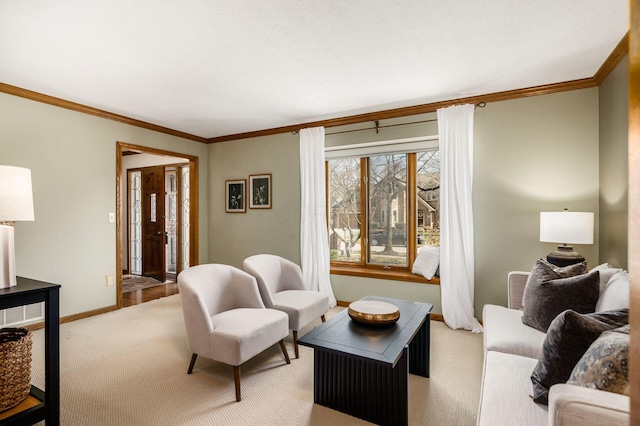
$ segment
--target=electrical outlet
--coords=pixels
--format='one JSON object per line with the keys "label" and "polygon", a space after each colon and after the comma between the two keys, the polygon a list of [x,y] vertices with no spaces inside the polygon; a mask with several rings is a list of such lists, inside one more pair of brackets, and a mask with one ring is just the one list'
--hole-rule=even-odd
{"label": "electrical outlet", "polygon": [[115,213],[111,212],[109,212],[108,215],[108,222],[110,223],[114,223],[115,221]]}
{"label": "electrical outlet", "polygon": [[114,284],[114,276],[109,274],[110,275],[106,275],[106,285],[107,287],[115,285]]}

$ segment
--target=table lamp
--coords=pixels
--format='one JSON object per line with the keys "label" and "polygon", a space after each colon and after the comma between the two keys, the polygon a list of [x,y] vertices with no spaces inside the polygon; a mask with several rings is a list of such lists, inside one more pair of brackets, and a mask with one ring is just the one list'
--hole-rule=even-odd
{"label": "table lamp", "polygon": [[540,242],[547,242],[560,243],[556,251],[550,253],[547,257],[547,261],[557,266],[566,266],[584,261],[584,257],[573,249],[569,244],[593,244],[594,224],[594,213],[588,212],[569,212],[567,208],[560,212],[540,212]]}
{"label": "table lamp", "polygon": [[17,284],[15,262],[14,229],[13,224],[17,221],[34,221],[34,214],[31,176],[30,169],[10,166],[0,165],[0,288],[8,288]]}

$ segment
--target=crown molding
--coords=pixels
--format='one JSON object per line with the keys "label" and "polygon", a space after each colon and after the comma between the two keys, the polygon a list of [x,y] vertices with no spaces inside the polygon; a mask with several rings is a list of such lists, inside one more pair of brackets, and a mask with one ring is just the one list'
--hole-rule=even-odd
{"label": "crown molding", "polygon": [[315,121],[280,127],[209,138],[197,136],[84,105],[10,85],[0,82],[0,92],[103,118],[138,127],[207,144],[299,131],[304,128],[321,126],[325,127],[334,127],[371,121],[375,121],[433,112],[440,108],[463,103],[494,102],[561,92],[599,86],[615,67],[629,51],[629,34],[628,31],[593,77],[584,79],[475,96],[448,100],[431,103],[355,115],[331,119]]}
{"label": "crown molding", "polygon": [[210,138],[207,143],[214,143],[242,139],[299,131],[304,128],[322,126],[326,128],[368,122],[434,112],[441,108],[459,104],[487,102],[487,103],[519,98],[528,97],[598,86],[593,78],[579,80],[520,89],[489,94],[455,99],[426,104],[387,110],[344,117],[311,122],[269,129]]}
{"label": "crown molding", "polygon": [[128,117],[69,101],[40,93],[21,88],[3,83],[0,83],[0,92],[55,106],[119,122],[125,124],[175,136],[199,142],[205,143],[209,140],[205,138],[138,120]]}
{"label": "crown molding", "polygon": [[621,40],[616,47],[605,61],[593,77],[596,82],[599,86],[604,80],[613,70],[618,64],[629,52],[629,32],[628,31],[624,37]]}

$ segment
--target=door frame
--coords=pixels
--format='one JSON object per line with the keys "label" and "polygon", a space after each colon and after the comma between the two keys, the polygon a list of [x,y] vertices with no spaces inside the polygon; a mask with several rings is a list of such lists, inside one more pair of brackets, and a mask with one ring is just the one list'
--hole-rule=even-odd
{"label": "door frame", "polygon": [[190,265],[196,265],[198,262],[198,253],[199,241],[198,237],[199,221],[198,222],[199,199],[198,157],[186,154],[174,152],[121,142],[117,142],[116,145],[116,309],[122,308],[122,299],[123,255],[122,245],[123,241],[122,223],[123,203],[123,196],[121,187],[123,178],[122,159],[124,151],[132,151],[163,156],[178,157],[188,160],[189,170],[189,197],[190,201],[189,219],[190,223],[189,232],[189,259]]}

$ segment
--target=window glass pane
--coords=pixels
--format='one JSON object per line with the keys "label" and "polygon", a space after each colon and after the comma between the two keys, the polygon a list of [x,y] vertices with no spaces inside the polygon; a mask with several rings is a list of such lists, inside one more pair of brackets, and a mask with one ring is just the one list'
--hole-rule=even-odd
{"label": "window glass pane", "polygon": [[154,223],[157,221],[157,203],[156,198],[157,194],[156,193],[152,193],[151,195],[150,193],[150,209],[151,207],[150,215],[150,221]]}
{"label": "window glass pane", "polygon": [[440,166],[439,151],[417,152],[416,178],[417,186],[417,223],[418,247],[425,245],[434,246],[440,246]]}
{"label": "window glass pane", "polygon": [[130,261],[129,270],[130,274],[142,274],[142,215],[141,204],[142,196],[141,175],[141,171],[129,172],[130,204],[130,238],[131,244],[129,250]]}
{"label": "window glass pane", "polygon": [[189,258],[190,250],[190,169],[188,165],[181,167],[182,176],[181,180],[182,186],[182,191],[180,203],[180,207],[182,210],[182,264],[182,269],[187,269],[190,265],[190,256]]}
{"label": "window glass pane", "polygon": [[176,170],[165,170],[165,185],[166,197],[165,206],[165,229],[167,238],[166,253],[166,272],[171,273],[177,273],[177,199],[176,174]]}
{"label": "window glass pane", "polygon": [[407,225],[407,155],[401,154],[369,157],[368,179],[369,183],[368,191],[369,203],[369,263],[407,266]]}
{"label": "window glass pane", "polygon": [[331,261],[361,263],[361,251],[360,232],[361,228],[360,165],[360,159],[347,158],[328,161],[329,195],[329,241]]}

